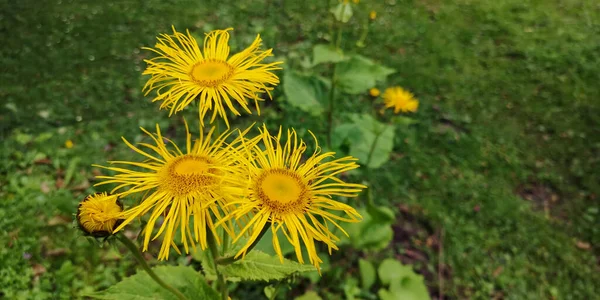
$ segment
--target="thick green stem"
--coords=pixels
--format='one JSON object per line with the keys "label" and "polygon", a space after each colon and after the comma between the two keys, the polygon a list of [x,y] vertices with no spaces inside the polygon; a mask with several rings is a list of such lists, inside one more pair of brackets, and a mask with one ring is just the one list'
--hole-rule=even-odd
{"label": "thick green stem", "polygon": [[228,295],[228,288],[224,276],[219,272],[218,268],[218,264],[217,262],[220,256],[217,246],[216,239],[213,232],[207,228],[207,243],[212,256],[215,272],[217,276],[218,285],[220,290],[222,300],[228,300],[229,296]]}
{"label": "thick green stem", "polygon": [[[246,252],[247,253],[251,251],[259,242],[267,231],[268,231],[270,227],[270,223],[267,223],[259,234],[258,236],[248,248]],[[242,256],[238,256],[237,259],[235,255],[233,256],[225,257],[217,259],[217,264],[222,265],[227,265],[233,263],[242,258]]]}
{"label": "thick green stem", "polygon": [[179,291],[166,283],[156,275],[156,273],[152,270],[143,257],[141,252],[140,252],[138,247],[130,240],[122,234],[117,234],[116,236],[121,243],[127,247],[144,270],[154,281],[164,288],[168,290],[174,294],[178,299],[183,300],[187,300],[187,298]]}

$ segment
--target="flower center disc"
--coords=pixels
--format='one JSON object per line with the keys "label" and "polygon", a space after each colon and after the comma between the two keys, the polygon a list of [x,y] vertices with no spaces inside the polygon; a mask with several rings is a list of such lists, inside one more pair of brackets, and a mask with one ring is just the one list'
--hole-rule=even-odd
{"label": "flower center disc", "polygon": [[302,182],[301,178],[291,171],[283,169],[275,169],[266,171],[260,175],[256,182],[255,191],[260,199],[263,200],[263,204],[269,207],[276,212],[283,213],[304,208],[305,204],[307,190],[306,185]]}
{"label": "flower center disc", "polygon": [[212,87],[216,86],[220,84],[229,78],[233,73],[234,69],[227,63],[222,61],[211,60],[207,60],[195,64],[192,69],[190,73],[191,78],[197,83],[202,86],[208,87]]}
{"label": "flower center disc", "polygon": [[184,155],[169,163],[166,167],[161,178],[161,187],[176,195],[182,196],[191,194],[215,183],[217,179],[213,176],[219,172],[214,168],[209,158],[191,155]]}
{"label": "flower center disc", "polygon": [[176,174],[181,175],[196,175],[200,174],[205,173],[210,169],[208,164],[206,160],[200,159],[188,159],[186,160],[181,160],[175,165],[173,169]]}

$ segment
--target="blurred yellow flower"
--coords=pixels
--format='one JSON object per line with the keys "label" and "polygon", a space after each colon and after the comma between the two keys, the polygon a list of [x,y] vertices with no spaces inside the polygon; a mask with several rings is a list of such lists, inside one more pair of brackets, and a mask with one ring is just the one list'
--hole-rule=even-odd
{"label": "blurred yellow flower", "polygon": [[118,218],[123,209],[123,204],[119,201],[117,196],[109,195],[106,192],[89,195],[79,204],[76,217],[79,228],[87,234],[97,237],[105,237],[113,234],[115,228],[123,221]]}
{"label": "blurred yellow flower", "polygon": [[369,17],[371,20],[375,20],[377,16],[377,12],[373,10],[369,13]]}
{"label": "blurred yellow flower", "polygon": [[[143,129],[155,144],[141,143],[145,151],[133,145],[123,138],[124,142],[133,150],[143,156],[146,160],[142,162],[116,161],[109,162],[124,167],[112,167],[96,166],[116,172],[117,175],[96,177],[104,180],[96,185],[111,184],[119,184],[112,192],[128,187],[130,188],[118,194],[120,197],[139,193],[143,198],[140,204],[123,212],[122,217],[124,221],[115,231],[120,230],[135,219],[152,210],[143,232],[144,236],[143,251],[147,251],[149,242],[163,234],[162,245],[158,256],[159,260],[168,259],[171,245],[179,253],[181,253],[173,241],[179,235],[185,251],[189,254],[189,244],[193,249],[198,242],[203,250],[207,247],[207,236],[209,230],[217,237],[215,223],[226,213],[225,204],[231,198],[241,197],[245,190],[247,182],[238,164],[236,145],[239,145],[244,134],[240,132],[238,138],[231,145],[225,142],[232,132],[225,132],[213,139],[214,127],[205,135],[201,134],[192,144],[192,137],[186,122],[186,144],[183,152],[176,144],[162,135],[158,124],[154,135]],[[164,218],[157,233],[152,238],[152,233],[160,216]],[[232,236],[234,235],[229,224],[224,224],[223,229]]]}
{"label": "blurred yellow flower", "polygon": [[373,97],[378,97],[380,94],[380,90],[376,88],[372,88],[369,90],[369,94]]}
{"label": "blurred yellow flower", "polygon": [[355,4],[359,4],[360,0],[353,0],[354,5]]}
{"label": "blurred yellow flower", "polygon": [[282,62],[261,63],[267,57],[272,56],[272,48],[264,51],[259,50],[262,41],[259,35],[249,47],[238,53],[230,56],[229,39],[229,32],[232,28],[212,31],[206,35],[202,51],[192,35],[188,31],[187,35],[177,32],[173,27],[173,35],[163,34],[158,37],[158,42],[154,48],[145,48],[160,55],[147,61],[148,66],[143,74],[152,76],[143,88],[147,95],[151,90],[156,90],[157,94],[153,101],[162,101],[160,108],[168,108],[172,114],[182,110],[193,101],[198,100],[200,120],[203,122],[204,117],[209,110],[213,111],[210,123],[219,115],[225,122],[229,126],[225,107],[235,115],[240,115],[235,103],[248,113],[252,113],[248,107],[249,99],[254,100],[258,114],[260,114],[258,94],[265,92],[269,94],[273,87],[279,83],[279,78],[272,72],[279,69]]}
{"label": "blurred yellow flower", "polygon": [[366,187],[360,184],[346,183],[335,176],[359,167],[355,158],[349,156],[333,160],[328,159],[334,156],[335,152],[320,153],[320,147],[316,144],[314,153],[304,161],[302,156],[307,147],[303,141],[298,139],[294,129],[287,131],[287,142],[281,143],[282,130],[272,137],[264,125],[260,135],[263,146],[257,144],[247,148],[248,156],[252,158],[247,166],[249,180],[248,197],[229,203],[237,207],[224,220],[231,218],[237,219],[250,215],[250,219],[247,224],[238,234],[234,242],[249,233],[249,237],[235,257],[244,256],[263,230],[270,226],[273,235],[272,246],[283,262],[283,256],[278,238],[278,231],[282,232],[294,249],[299,262],[303,264],[302,243],[306,248],[309,261],[318,268],[322,261],[318,256],[314,241],[320,241],[326,244],[330,251],[337,248],[336,243],[340,240],[330,229],[337,228],[346,235],[346,233],[337,222],[359,222],[362,218],[355,209],[348,205],[331,199],[332,196],[355,197]]}
{"label": "blurred yellow flower", "polygon": [[74,144],[72,141],[73,140],[68,139],[65,143],[65,147],[68,149],[69,149],[73,148]]}
{"label": "blurred yellow flower", "polygon": [[418,108],[419,102],[412,93],[408,91],[396,86],[397,87],[391,87],[386,89],[383,95],[385,109],[394,107],[394,113],[398,114],[400,112],[416,112]]}

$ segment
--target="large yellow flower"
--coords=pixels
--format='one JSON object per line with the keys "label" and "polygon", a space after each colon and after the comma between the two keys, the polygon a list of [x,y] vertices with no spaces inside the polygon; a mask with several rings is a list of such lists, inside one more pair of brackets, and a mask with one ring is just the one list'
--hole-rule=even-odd
{"label": "large yellow flower", "polygon": [[[115,183],[119,185],[112,192],[128,187],[130,188],[117,195],[124,196],[135,194],[142,194],[143,198],[140,204],[123,212],[122,217],[124,221],[115,231],[120,230],[135,219],[152,210],[143,232],[144,236],[143,251],[146,251],[159,216],[164,218],[152,240],[163,234],[163,239],[158,259],[168,259],[171,245],[180,253],[174,241],[178,229],[186,254],[189,250],[188,243],[194,248],[197,241],[204,250],[207,245],[207,234],[209,230],[217,237],[215,224],[227,213],[225,203],[244,194],[247,182],[236,158],[245,132],[242,132],[234,142],[228,145],[225,141],[232,133],[225,132],[213,140],[214,126],[205,137],[202,132],[194,144],[186,122],[186,147],[184,152],[174,143],[163,136],[157,124],[155,135],[141,129],[152,138],[154,144],[140,143],[146,151],[142,150],[123,139],[130,148],[149,160],[142,162],[116,161],[109,162],[124,167],[100,167],[116,172],[114,176],[98,176],[97,178],[105,180],[96,185]],[[224,229],[233,236],[230,224],[223,224]]]}
{"label": "large yellow flower", "polygon": [[247,242],[235,256],[244,255],[266,226],[270,226],[273,233],[273,246],[279,257],[283,259],[277,233],[280,230],[294,247],[299,262],[303,263],[301,243],[306,247],[309,261],[318,268],[322,260],[318,257],[314,241],[324,242],[330,250],[337,249],[336,243],[340,239],[329,229],[331,224],[346,233],[337,223],[341,221],[348,222],[358,222],[362,218],[355,209],[348,205],[331,199],[331,196],[354,197],[366,186],[360,184],[346,183],[335,176],[358,167],[355,157],[347,157],[331,160],[335,153],[329,152],[321,154],[317,143],[315,153],[302,162],[302,156],[306,149],[306,145],[302,140],[298,140],[296,133],[293,129],[287,132],[287,142],[281,143],[281,129],[276,137],[271,136],[264,126],[260,136],[264,150],[257,144],[248,146],[249,157],[247,170],[250,181],[247,198],[231,202],[230,205],[237,207],[224,219],[233,218],[250,217],[246,225],[239,233],[234,242],[238,241],[245,233],[250,233]]}
{"label": "large yellow flower", "polygon": [[148,67],[142,74],[152,75],[144,87],[146,95],[153,90],[157,90],[157,95],[153,101],[162,101],[160,108],[169,108],[171,114],[182,110],[193,101],[198,100],[200,120],[203,120],[207,111],[214,110],[210,122],[212,123],[217,115],[221,116],[229,127],[225,106],[236,115],[241,115],[234,102],[240,105],[243,110],[251,114],[248,104],[248,99],[253,99],[257,110],[260,115],[258,103],[259,99],[258,93],[267,92],[270,98],[270,92],[279,82],[278,77],[271,72],[279,69],[282,62],[262,63],[265,58],[272,55],[272,48],[264,51],[259,50],[262,41],[258,35],[249,47],[238,53],[230,56],[229,39],[229,29],[212,31],[206,35],[202,52],[194,37],[188,31],[187,35],[177,32],[173,27],[173,35],[163,34],[159,37],[155,48],[145,48],[159,54],[154,59],[146,60]]}
{"label": "large yellow flower", "polygon": [[400,87],[396,86],[397,87],[391,87],[386,89],[383,95],[384,102],[385,108],[394,108],[394,113],[397,114],[402,111],[403,112],[416,112],[418,108],[419,102],[412,93]]}

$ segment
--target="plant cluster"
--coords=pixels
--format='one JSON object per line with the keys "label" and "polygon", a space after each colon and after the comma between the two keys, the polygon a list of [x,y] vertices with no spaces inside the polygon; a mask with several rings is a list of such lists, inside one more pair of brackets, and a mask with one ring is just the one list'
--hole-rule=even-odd
{"label": "plant cluster", "polygon": [[[146,61],[147,67],[143,74],[151,76],[142,89],[172,115],[197,104],[199,134],[194,136],[185,120],[185,145],[179,145],[164,135],[158,123],[153,133],[141,128],[152,142],[134,144],[123,137],[124,143],[141,157],[141,161],[116,160],[96,167],[109,171],[110,175],[97,175],[98,185],[117,185],[108,193],[89,195],[79,206],[77,213],[78,226],[89,236],[122,242],[133,254],[156,285],[180,299],[197,298],[198,294],[181,291],[181,282],[168,282],[165,277],[179,278],[190,271],[182,267],[149,267],[134,243],[120,232],[136,220],[142,220],[142,251],[148,251],[152,240],[161,238],[158,260],[168,260],[172,249],[179,254],[200,253],[205,275],[212,280],[222,299],[228,299],[228,280],[261,280],[282,279],[294,273],[315,270],[320,274],[323,260],[318,254],[322,244],[331,253],[339,247],[342,235],[363,241],[363,227],[373,226],[388,229],[389,224],[380,227],[381,218],[370,218],[371,214],[383,214],[392,222],[394,213],[388,209],[375,207],[369,193],[367,198],[368,210],[357,210],[346,202],[348,198],[358,197],[366,185],[346,182],[342,176],[359,167],[358,160],[369,169],[377,168],[387,160],[393,146],[394,127],[377,121],[386,108],[393,108],[394,113],[417,111],[418,103],[413,94],[399,87],[388,87],[383,94],[384,103],[380,112],[351,115],[352,123],[336,125],[334,119],[336,93],[355,95],[368,91],[374,100],[380,93],[376,85],[395,71],[358,54],[345,55],[340,46],[343,25],[352,15],[352,5],[345,0],[331,10],[337,25],[337,37],[330,45],[315,45],[312,65],[331,64],[329,80],[314,73],[301,74],[292,68],[284,72],[284,92],[289,102],[314,115],[322,114],[328,119],[325,151],[319,145],[317,136],[310,131],[314,144],[308,145],[293,128],[272,133],[263,124],[254,135],[255,124],[243,129],[231,128],[227,115],[252,114],[251,101],[260,115],[261,94],[268,94],[280,82],[275,72],[282,68],[282,61],[266,62],[273,49],[261,50],[262,39],[258,35],[246,49],[234,54],[230,53],[229,41],[231,28],[207,32],[201,47],[190,31],[160,35],[154,48],[145,48],[157,55]],[[404,286],[408,279],[384,280],[392,289],[379,291],[384,300],[408,293],[427,294],[421,279],[408,267],[408,274],[416,278],[412,286]],[[217,292],[206,285],[204,278],[197,274],[193,277],[202,283],[193,287],[206,298],[216,297]],[[263,239],[270,239],[276,257],[253,249]],[[350,155],[339,158],[330,149],[339,149],[345,142],[350,142]],[[369,22],[377,17],[372,11],[366,17],[365,31],[356,46],[364,45]],[[282,244],[291,246],[299,264],[286,259]],[[315,105],[318,94],[327,91],[328,109]],[[258,263],[278,259],[280,266],[266,271]],[[118,285],[95,296],[114,295],[122,290]],[[124,207],[122,202],[135,197],[142,199],[135,205]],[[363,217],[368,218],[362,227],[343,225],[362,221]],[[375,244],[385,245],[390,239],[376,237]],[[221,131],[215,123],[220,118],[228,128]],[[352,132],[362,132],[358,140]],[[303,265],[306,257],[312,267]],[[399,117],[404,124],[410,119]],[[315,150],[307,155],[308,147]]]}

